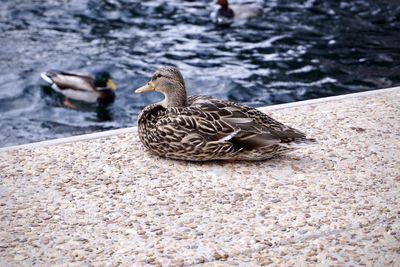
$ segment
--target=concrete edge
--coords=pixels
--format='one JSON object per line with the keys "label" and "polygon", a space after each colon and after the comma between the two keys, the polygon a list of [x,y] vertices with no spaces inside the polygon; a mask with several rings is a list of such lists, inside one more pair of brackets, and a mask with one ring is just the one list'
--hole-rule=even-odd
{"label": "concrete edge", "polygon": [[[0,148],[0,152],[3,152],[18,149],[29,149],[38,147],[42,147],[66,143],[88,140],[100,138],[108,136],[122,134],[126,133],[135,132],[137,127],[128,127],[130,128],[125,128],[94,133],[62,138],[43,141],[38,142],[19,145]],[[374,90],[362,92],[348,94],[328,97],[294,102],[263,107],[257,108],[263,112],[268,111],[275,110],[294,107],[300,106],[320,103],[341,100],[349,98],[359,97],[391,92],[400,91],[400,87],[393,87],[391,88]]]}
{"label": "concrete edge", "polygon": [[383,89],[374,90],[354,93],[347,94],[327,97],[307,100],[288,103],[269,106],[257,108],[260,110],[264,112],[265,111],[281,109],[313,104],[321,103],[325,102],[336,101],[345,99],[349,98],[360,97],[378,94],[392,92],[396,91],[400,91],[400,86],[396,87],[394,87]]}
{"label": "concrete edge", "polygon": [[38,147],[42,147],[60,144],[88,140],[104,137],[114,135],[122,134],[131,132],[135,132],[137,127],[128,127],[130,128],[125,128],[105,131],[101,132],[97,132],[88,134],[74,136],[48,140],[44,141],[37,142],[12,146],[0,148],[0,153],[3,152],[18,149],[29,149]]}

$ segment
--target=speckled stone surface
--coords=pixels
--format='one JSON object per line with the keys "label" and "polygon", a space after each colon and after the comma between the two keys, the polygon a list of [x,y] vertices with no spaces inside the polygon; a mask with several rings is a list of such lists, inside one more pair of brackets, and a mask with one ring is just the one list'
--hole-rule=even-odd
{"label": "speckled stone surface", "polygon": [[0,152],[0,266],[140,266],[144,265],[183,266],[198,264],[205,266],[251,266],[264,265],[287,266],[329,265],[340,266],[400,266],[400,90],[372,95],[283,109],[269,112],[274,118],[304,131],[319,140],[319,146],[299,150],[286,156],[265,162],[210,163],[191,163],[162,159],[145,152],[139,142],[135,132],[85,141],[28,149],[19,149]]}

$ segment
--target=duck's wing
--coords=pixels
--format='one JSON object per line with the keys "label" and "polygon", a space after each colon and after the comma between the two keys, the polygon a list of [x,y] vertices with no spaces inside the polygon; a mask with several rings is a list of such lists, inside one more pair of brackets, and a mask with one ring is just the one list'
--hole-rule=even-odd
{"label": "duck's wing", "polygon": [[235,15],[235,19],[240,20],[245,20],[260,17],[262,14],[262,7],[258,5],[232,5],[231,7]]}
{"label": "duck's wing", "polygon": [[280,123],[259,110],[236,103],[202,96],[197,96],[188,98],[189,107],[200,111],[199,115],[194,116],[199,126],[199,130],[203,132],[210,132],[214,133],[222,140],[229,140],[244,147],[250,148],[267,146],[284,143],[289,143],[297,140],[301,140],[305,139],[305,134],[293,128]]}
{"label": "duck's wing", "polygon": [[61,91],[64,90],[70,90],[85,91],[92,92],[97,90],[94,82],[93,78],[87,75],[77,73],[65,72],[53,71],[49,71],[41,74],[42,79],[49,83],[53,87],[57,87],[57,89]]}

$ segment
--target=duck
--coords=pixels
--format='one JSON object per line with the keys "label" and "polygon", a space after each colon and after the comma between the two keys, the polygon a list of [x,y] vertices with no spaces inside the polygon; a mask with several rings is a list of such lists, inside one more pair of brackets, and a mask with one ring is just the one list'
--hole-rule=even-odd
{"label": "duck", "polygon": [[138,116],[138,136],[145,149],[158,156],[179,160],[194,161],[209,161],[218,160],[233,161],[240,160],[249,161],[266,160],[304,146],[316,144],[316,140],[312,138],[307,138],[304,133],[289,126],[283,124],[257,109],[235,102],[214,98],[210,96],[187,96],[184,78],[178,68],[171,66],[167,66],[156,70],[148,83],[134,91],[138,94],[149,92],[157,92],[164,95],[164,99],[157,103],[148,104]]}
{"label": "duck", "polygon": [[88,103],[109,104],[113,102],[115,98],[115,92],[117,88],[116,84],[113,81],[109,72],[104,70],[96,71],[93,76],[85,74],[52,70],[40,74],[41,78],[55,91],[65,96],[64,103],[67,107],[75,108],[76,107],[67,100],[70,99],[76,100]]}
{"label": "duck", "polygon": [[222,26],[225,25],[229,25],[236,20],[246,20],[254,18],[261,16],[262,12],[261,7],[254,5],[229,5],[228,0],[217,0],[217,4],[220,6],[213,12],[212,11],[211,17],[212,21],[218,25]]}

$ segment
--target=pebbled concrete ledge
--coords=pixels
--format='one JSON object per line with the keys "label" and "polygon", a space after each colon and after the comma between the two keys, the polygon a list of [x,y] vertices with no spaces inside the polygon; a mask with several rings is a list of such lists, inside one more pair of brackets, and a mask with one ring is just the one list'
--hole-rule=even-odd
{"label": "pebbled concrete ledge", "polygon": [[2,149],[0,155],[0,266],[143,266],[147,265],[182,266],[197,264],[204,266],[239,266],[276,265],[282,266],[339,265],[394,266],[400,262],[400,88],[388,89],[283,106],[270,112],[273,108],[262,109],[278,120],[303,130],[320,141],[318,146],[297,151],[287,156],[264,162],[223,163],[219,162],[191,163],[162,159],[144,152],[137,138],[135,128],[83,137],[79,137]]}

